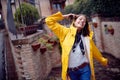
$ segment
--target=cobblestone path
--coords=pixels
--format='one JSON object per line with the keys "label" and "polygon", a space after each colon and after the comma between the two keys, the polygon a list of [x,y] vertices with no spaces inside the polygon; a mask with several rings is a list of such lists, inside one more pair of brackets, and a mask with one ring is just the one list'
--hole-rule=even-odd
{"label": "cobblestone path", "polygon": [[[109,67],[107,67],[107,68],[100,65],[101,64],[96,61],[94,61],[95,69],[96,80],[120,80],[120,60],[115,58],[115,57],[112,56],[108,54],[104,53],[103,52],[103,56],[108,58],[109,60]],[[46,80],[61,80],[61,67],[56,67],[58,68],[53,68],[51,72]]]}

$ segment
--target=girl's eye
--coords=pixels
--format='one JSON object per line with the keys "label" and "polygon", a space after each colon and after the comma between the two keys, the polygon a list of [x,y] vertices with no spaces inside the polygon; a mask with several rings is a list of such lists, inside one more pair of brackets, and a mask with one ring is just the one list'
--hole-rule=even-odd
{"label": "girl's eye", "polygon": [[79,19],[82,20],[82,18]]}

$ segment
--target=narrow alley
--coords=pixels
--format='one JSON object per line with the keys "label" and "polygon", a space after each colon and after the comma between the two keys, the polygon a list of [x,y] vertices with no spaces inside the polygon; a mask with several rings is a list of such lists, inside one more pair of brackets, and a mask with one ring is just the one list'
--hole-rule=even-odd
{"label": "narrow alley", "polygon": [[[61,51],[65,52],[68,50],[66,46],[71,46],[71,50],[72,48],[72,44],[70,45],[66,45],[72,42],[74,38],[76,42],[77,36],[76,38],[74,34],[68,35],[70,34],[67,35],[67,31],[68,33],[72,33],[71,29],[67,30],[67,28],[75,27],[80,28],[82,25],[81,34],[82,33],[89,33],[90,28],[94,33],[93,35],[93,39],[97,48],[101,51],[104,57],[108,58],[109,62],[109,63],[108,67],[105,67],[95,60],[94,59],[95,73],[96,80],[120,80],[120,49],[119,51],[120,45],[120,9],[119,4],[120,6],[120,0],[0,0],[0,56],[0,80],[62,80],[61,77],[61,73],[62,69],[61,64],[61,55],[64,56]],[[50,18],[50,20],[49,21],[49,16],[60,11],[62,14],[60,18],[60,21],[57,21],[57,17]],[[87,42],[87,36],[83,36],[86,38],[85,43],[84,43],[82,44],[83,50],[82,48],[77,52],[81,51],[84,54],[87,49],[86,45],[84,47],[84,44],[90,45],[89,49],[92,46],[87,43],[89,40]],[[77,20],[78,17],[82,16],[81,13],[85,15],[82,23],[78,22],[81,26],[76,26],[75,24]],[[66,17],[64,15],[70,14],[68,13],[72,14]],[[81,24],[85,21],[84,25]],[[49,26],[45,24],[49,24],[51,26]],[[59,26],[55,26],[57,23]],[[51,33],[55,31],[55,34]],[[65,34],[66,35],[69,36],[66,38]],[[67,49],[65,51],[61,49]],[[73,33],[75,33],[75,29],[73,30],[74,32]],[[64,25],[60,27],[59,27],[60,25]],[[89,34],[88,35],[91,36],[91,33]],[[91,37],[90,38],[90,42],[91,42]],[[77,44],[81,44],[79,43],[74,43]],[[60,45],[61,43],[63,48]],[[66,63],[66,61],[62,60],[63,61]],[[64,31],[65,29],[66,27],[66,31]],[[86,30],[88,31],[84,31],[84,29]],[[86,56],[84,57],[88,57],[90,56]],[[64,35],[60,34],[63,33]],[[63,42],[65,45],[62,44]],[[67,60],[69,59],[64,58]],[[65,26],[65,28],[62,27]],[[56,36],[57,34],[58,38]],[[82,40],[79,41],[82,42]],[[67,40],[72,40],[70,41]]]}
{"label": "narrow alley", "polygon": [[[94,62],[95,66],[95,70],[96,80],[119,80],[120,78],[120,62],[119,64],[120,60],[118,59],[117,59],[114,57],[106,53],[103,53],[103,56],[107,57],[109,60],[109,66],[107,68],[102,66],[97,62],[96,63],[96,59]],[[57,68],[52,69],[51,73],[49,74],[48,79],[45,80],[61,80],[61,67],[57,67]]]}

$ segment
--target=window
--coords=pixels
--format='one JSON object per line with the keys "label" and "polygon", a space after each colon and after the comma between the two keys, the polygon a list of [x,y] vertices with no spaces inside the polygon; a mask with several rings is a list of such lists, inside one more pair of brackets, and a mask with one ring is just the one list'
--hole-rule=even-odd
{"label": "window", "polygon": [[55,10],[59,10],[60,12],[61,8],[61,5],[58,3],[54,4],[53,4],[52,8]]}

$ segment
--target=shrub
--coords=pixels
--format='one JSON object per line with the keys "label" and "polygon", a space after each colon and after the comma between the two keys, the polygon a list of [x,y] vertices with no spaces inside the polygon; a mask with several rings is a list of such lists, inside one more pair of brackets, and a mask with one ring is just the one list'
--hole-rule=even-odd
{"label": "shrub", "polygon": [[[36,8],[32,5],[28,3],[23,3],[19,5],[22,6],[18,8],[15,13],[15,21],[22,24],[30,25],[34,23],[36,20],[37,22],[38,17],[39,19],[39,14]],[[23,18],[23,23],[22,21]],[[22,17],[21,15],[22,13]]]}

